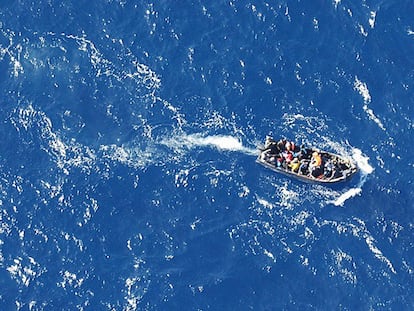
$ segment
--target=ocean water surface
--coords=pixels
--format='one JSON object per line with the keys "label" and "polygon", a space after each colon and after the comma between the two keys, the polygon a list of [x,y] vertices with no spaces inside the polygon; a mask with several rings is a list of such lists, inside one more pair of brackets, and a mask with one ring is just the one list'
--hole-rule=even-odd
{"label": "ocean water surface", "polygon": [[[0,136],[0,310],[412,310],[414,306],[413,196],[413,169],[414,36],[413,1],[331,1],[155,1],[23,1],[0,3]],[[255,163],[257,148],[268,134],[342,154],[356,162],[361,170],[351,181],[333,186],[307,184],[274,173]]]}

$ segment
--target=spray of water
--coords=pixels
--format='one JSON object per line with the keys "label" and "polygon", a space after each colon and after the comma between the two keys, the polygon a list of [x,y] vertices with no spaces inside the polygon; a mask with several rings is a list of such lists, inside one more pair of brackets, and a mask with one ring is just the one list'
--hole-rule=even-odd
{"label": "spray of water", "polygon": [[353,158],[356,162],[363,175],[367,175],[366,176],[370,174],[374,171],[374,168],[368,163],[369,157],[363,155],[361,150],[354,148],[352,151],[353,154],[352,155]]}
{"label": "spray of water", "polygon": [[356,163],[361,172],[361,177],[356,187],[348,190],[342,194],[335,200],[330,202],[337,206],[343,206],[344,202],[350,198],[351,198],[362,193],[362,188],[366,181],[368,175],[372,173],[374,169],[368,162],[369,157],[363,155],[362,151],[356,148],[352,149],[352,157]]}
{"label": "spray of water", "polygon": [[184,134],[180,136],[171,138],[161,141],[162,144],[166,146],[176,150],[191,149],[198,147],[208,147],[215,148],[221,151],[230,151],[241,152],[250,155],[257,155],[257,150],[243,146],[242,142],[237,138],[232,136],[226,135],[220,135],[204,136],[201,134],[195,133],[197,134],[189,134],[191,135]]}

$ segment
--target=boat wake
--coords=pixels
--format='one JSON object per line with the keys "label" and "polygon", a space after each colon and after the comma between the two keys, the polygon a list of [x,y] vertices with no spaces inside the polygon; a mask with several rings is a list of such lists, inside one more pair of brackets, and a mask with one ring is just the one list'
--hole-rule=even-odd
{"label": "boat wake", "polygon": [[368,162],[369,157],[363,155],[362,151],[356,148],[352,149],[352,157],[356,163],[361,173],[361,177],[356,187],[348,190],[342,194],[335,200],[328,202],[338,206],[343,206],[345,201],[362,193],[362,188],[366,181],[368,175],[372,173],[374,169]]}
{"label": "boat wake", "polygon": [[209,147],[214,148],[220,151],[228,151],[241,152],[248,155],[257,155],[257,150],[252,148],[245,147],[239,139],[233,136],[227,135],[215,135],[205,136],[201,134],[197,133],[188,135],[186,134],[168,139],[163,139],[160,143],[177,151],[185,149],[191,149],[199,147]]}

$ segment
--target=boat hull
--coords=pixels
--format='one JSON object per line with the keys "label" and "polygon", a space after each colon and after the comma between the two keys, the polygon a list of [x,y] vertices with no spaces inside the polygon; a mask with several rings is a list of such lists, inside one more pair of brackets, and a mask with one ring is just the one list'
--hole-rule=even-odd
{"label": "boat hull", "polygon": [[350,160],[340,156],[339,155],[324,151],[320,151],[316,149],[309,149],[310,153],[317,151],[323,158],[340,164],[337,164],[336,169],[335,176],[329,177],[322,175],[318,177],[315,177],[310,174],[302,174],[299,172],[295,172],[290,169],[286,167],[280,166],[275,165],[277,164],[272,163],[263,156],[263,151],[261,151],[256,161],[256,162],[269,169],[275,172],[300,180],[304,182],[312,183],[327,184],[334,184],[346,181],[353,177],[358,171],[357,166]]}

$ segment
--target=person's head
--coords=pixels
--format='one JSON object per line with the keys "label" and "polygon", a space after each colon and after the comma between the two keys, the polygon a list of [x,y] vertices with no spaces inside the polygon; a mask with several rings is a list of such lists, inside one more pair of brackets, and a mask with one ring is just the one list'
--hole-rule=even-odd
{"label": "person's head", "polygon": [[265,146],[267,147],[270,146],[270,145],[272,141],[271,137],[270,136],[266,136],[265,142]]}
{"label": "person's head", "polygon": [[285,145],[286,150],[290,151],[291,149],[291,143],[289,142],[288,141]]}
{"label": "person's head", "polygon": [[318,152],[314,151],[312,155],[313,157],[317,157],[319,155]]}

